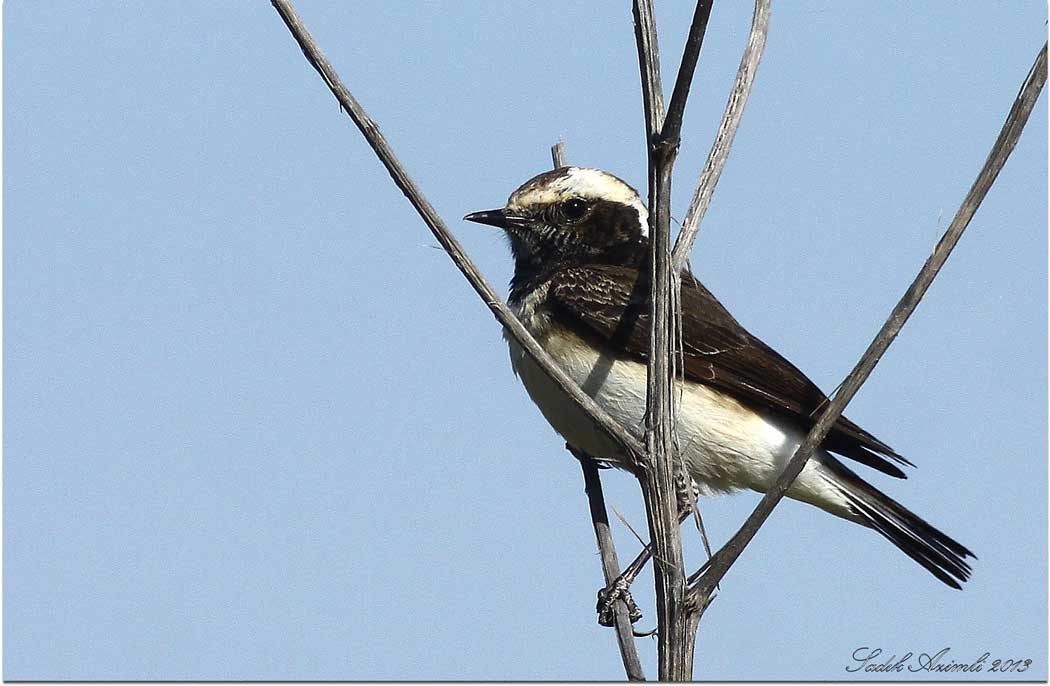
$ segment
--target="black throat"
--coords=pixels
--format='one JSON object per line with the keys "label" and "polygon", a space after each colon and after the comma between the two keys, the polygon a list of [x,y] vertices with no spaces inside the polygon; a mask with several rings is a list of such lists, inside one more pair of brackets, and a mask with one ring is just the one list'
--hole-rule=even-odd
{"label": "black throat", "polygon": [[522,226],[509,229],[508,233],[515,262],[514,275],[510,283],[510,302],[517,303],[560,271],[572,267],[595,265],[630,267],[642,271],[647,261],[649,242],[637,210],[626,205],[609,201],[593,201],[586,216],[579,222],[560,222],[543,214],[538,215]]}

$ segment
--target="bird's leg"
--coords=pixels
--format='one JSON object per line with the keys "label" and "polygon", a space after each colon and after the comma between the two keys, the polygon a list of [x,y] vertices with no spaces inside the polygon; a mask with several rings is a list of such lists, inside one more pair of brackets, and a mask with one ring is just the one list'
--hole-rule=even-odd
{"label": "bird's leg", "polygon": [[622,599],[629,620],[632,624],[641,618],[641,614],[628,589],[629,583],[622,574],[615,577],[619,568],[614,544],[612,538],[600,480],[597,469],[601,468],[601,462],[566,442],[566,449],[580,461],[584,472],[585,488],[588,498],[592,520],[602,559],[603,570],[606,581],[616,592],[602,594],[605,589],[599,592],[598,612],[600,625],[611,627],[616,624],[618,607],[616,603],[617,599]]}
{"label": "bird's leg", "polygon": [[675,471],[675,484],[676,498],[680,520],[680,524],[684,521],[685,517],[692,512],[699,498],[699,488],[695,481],[687,475],[680,463]]}
{"label": "bird's leg", "polygon": [[[633,624],[641,618],[642,614],[630,594],[629,587],[652,557],[651,545],[645,545],[640,553],[624,570],[620,575],[606,586],[598,591],[597,611],[599,624],[603,626],[612,626],[612,609],[615,602],[618,598],[622,598],[629,609],[630,619]],[[676,489],[678,496],[679,525],[691,515],[693,499],[688,499],[683,502],[681,490],[676,482]],[[697,488],[690,478],[691,491]],[[688,493],[695,498],[695,493]]]}
{"label": "bird's leg", "polygon": [[614,605],[617,599],[622,599],[628,611],[629,620],[632,624],[641,619],[642,613],[633,599],[628,586],[633,582],[633,577],[628,578],[626,570],[608,586],[598,591],[598,600],[596,608],[598,615],[598,622],[601,626],[610,627],[614,626]]}

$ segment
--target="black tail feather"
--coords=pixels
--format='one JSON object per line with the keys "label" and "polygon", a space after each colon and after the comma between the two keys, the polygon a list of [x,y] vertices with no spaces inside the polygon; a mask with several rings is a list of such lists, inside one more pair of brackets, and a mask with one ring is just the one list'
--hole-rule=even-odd
{"label": "black tail feather", "polygon": [[863,480],[838,462],[833,468],[841,478],[842,490],[859,521],[878,532],[948,586],[958,589],[969,579],[972,569],[966,558],[977,558],[971,551]]}
{"label": "black tail feather", "polygon": [[[851,498],[854,505],[870,526],[888,539],[902,551],[929,571],[945,584],[957,589],[961,589],[961,584],[970,578],[971,568],[962,556],[945,550],[938,541],[921,535],[907,522],[877,511],[860,500]],[[943,534],[939,535],[954,543]],[[914,518],[923,523],[921,519]]]}

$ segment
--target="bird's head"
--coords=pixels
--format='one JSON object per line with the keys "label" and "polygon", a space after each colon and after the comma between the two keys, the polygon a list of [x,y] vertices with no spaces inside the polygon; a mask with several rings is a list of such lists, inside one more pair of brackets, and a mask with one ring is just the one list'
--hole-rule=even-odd
{"label": "bird's head", "polygon": [[563,167],[537,175],[514,191],[503,208],[469,214],[464,219],[501,228],[508,235],[516,264],[516,281],[569,266],[583,264],[607,264],[637,266],[644,257],[648,238],[648,211],[635,190],[616,176],[597,169],[572,167]]}

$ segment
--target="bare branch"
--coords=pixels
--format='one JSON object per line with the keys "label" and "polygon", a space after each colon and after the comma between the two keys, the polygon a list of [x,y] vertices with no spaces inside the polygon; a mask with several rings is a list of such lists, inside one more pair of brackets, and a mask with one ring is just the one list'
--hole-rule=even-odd
{"label": "bare branch", "polygon": [[826,407],[773,486],[765,495],[741,528],[711,560],[708,570],[689,593],[703,608],[711,591],[735,561],[797,477],[812,453],[821,443],[848,403],[870,374],[917,306],[956,245],[1015,146],[1027,121],[1047,77],[1047,46],[1045,42],[1008,115],[1005,123],[985,163],[950,225],[917,275],[859,361],[843,382],[840,389]]}
{"label": "bare branch", "polygon": [[641,82],[646,125],[646,135],[647,151],[663,125],[664,115],[663,93],[660,72],[659,53],[653,8],[651,0],[636,0],[633,4],[633,12],[635,27],[636,44],[641,75]]}
{"label": "bare branch", "polygon": [[[546,374],[589,415],[596,427],[619,445],[627,465],[635,470],[643,486],[653,549],[663,564],[657,566],[657,600],[660,631],[659,656],[661,679],[691,679],[692,649],[697,624],[715,588],[796,478],[811,455],[907,321],[963,233],[1018,140],[1047,76],[1045,43],[982,170],[950,226],[897,306],[778,478],[740,530],[706,565],[706,571],[686,595],[680,533],[676,515],[673,377],[671,371],[676,274],[686,262],[735,136],[764,47],[769,17],[769,0],[757,0],[749,40],[718,132],[701,175],[673,255],[670,249],[670,175],[675,159],[685,103],[709,15],[710,2],[698,2],[668,115],[671,124],[666,123],[651,0],[634,0],[634,16],[645,113],[649,167],[649,204],[652,221],[651,290],[653,325],[650,341],[646,442],[644,446],[587,396],[549,357],[486,282],[431,205],[405,171],[378,128],[340,80],[288,0],[270,0],[307,57],[446,252],[505,329]],[[589,490],[599,495],[590,499],[598,544],[609,534],[603,497],[591,487],[587,464],[583,467]],[[612,546],[611,563],[602,555],[607,581],[619,566]],[[564,161],[564,150],[556,146],[551,152],[556,165]],[[617,627],[622,649],[626,651],[622,628]],[[634,675],[624,652],[629,677]]]}
{"label": "bare branch", "polygon": [[706,530],[699,507],[698,500],[695,491],[690,494],[692,501],[692,511],[697,529],[701,537],[702,544],[709,560],[712,556],[712,550]]}
{"label": "bare branch", "polygon": [[[583,472],[592,521],[601,557],[606,587],[607,589],[619,578],[619,563],[609,524],[598,467],[595,461],[588,455],[569,449],[579,459]],[[621,656],[628,679],[634,681],[645,681],[644,674],[634,640],[632,621],[629,608],[623,598],[615,598],[613,605],[614,622]]]}
{"label": "bare branch", "polygon": [[692,640],[684,634],[688,625],[685,598],[686,587],[681,533],[676,511],[675,470],[681,467],[676,459],[674,378],[672,374],[673,338],[671,303],[677,301],[674,291],[678,281],[671,278],[670,225],[670,181],[677,145],[661,146],[664,113],[657,38],[651,3],[647,0],[635,0],[633,6],[636,42],[645,115],[648,162],[648,196],[650,220],[650,300],[652,317],[648,365],[645,445],[647,452],[645,468],[639,471],[654,558],[667,563],[655,565],[659,677],[661,681],[692,679]]}
{"label": "bare branch", "polygon": [[551,147],[552,160],[554,169],[561,168],[567,166],[566,149],[565,142],[562,140]]}
{"label": "bare branch", "polygon": [[698,0],[683,53],[674,88],[660,136],[663,141],[679,141],[686,102],[691,88],[692,80],[703,42],[714,0]]}
{"label": "bare branch", "polygon": [[[617,593],[619,588],[611,588],[620,577],[620,568],[614,541],[611,533],[598,466],[594,458],[566,443],[566,449],[579,460],[584,477],[585,491],[588,497],[589,509],[602,563],[605,584],[604,593]],[[618,645],[627,677],[632,681],[645,681],[634,638],[632,610],[623,596],[615,596],[612,601],[612,623],[616,630]],[[560,141],[551,147],[553,167],[557,169],[567,165],[566,146],[564,141]],[[629,582],[622,586],[628,588]]]}
{"label": "bare branch", "polygon": [[272,0],[273,5],[299,44],[310,64],[315,68],[366,139],[396,184],[496,318],[523,349],[564,392],[588,414],[598,428],[622,448],[629,465],[635,465],[644,453],[642,445],[605,412],[596,402],[582,391],[548,355],[518,320],[483,277],[432,206],[409,176],[375,123],[343,84],[334,69],[315,42],[289,0]]}
{"label": "bare branch", "polygon": [[676,273],[680,272],[688,260],[702,221],[710,204],[713,193],[726,162],[737,130],[739,126],[766,43],[770,12],[770,0],[756,0],[750,35],[726,107],[721,123],[700,176],[673,252],[673,267]]}
{"label": "bare branch", "polygon": [[643,100],[656,102],[647,106],[650,242],[651,305],[652,319],[648,367],[646,448],[649,452],[651,474],[643,483],[655,558],[673,560],[673,565],[656,565],[659,638],[658,651],[661,680],[692,680],[698,612],[686,602],[683,555],[680,522],[677,518],[677,494],[674,486],[680,481],[689,487],[693,481],[683,473],[684,466],[678,456],[675,380],[673,361],[680,346],[681,316],[680,280],[673,268],[670,235],[670,211],[672,175],[680,144],[681,127],[687,100],[711,10],[711,0],[698,0],[680,65],[667,118],[661,123],[650,114],[659,111],[659,51],[649,3],[635,2],[636,38],[642,81]]}
{"label": "bare branch", "polygon": [[[638,537],[637,533],[614,507],[614,510],[621,521],[635,536],[642,545],[642,549],[631,563],[624,569],[619,578],[624,580],[629,584],[633,582],[648,562],[653,557],[651,544],[647,544]],[[679,521],[680,526],[690,515],[692,510],[685,510],[680,512]]]}

